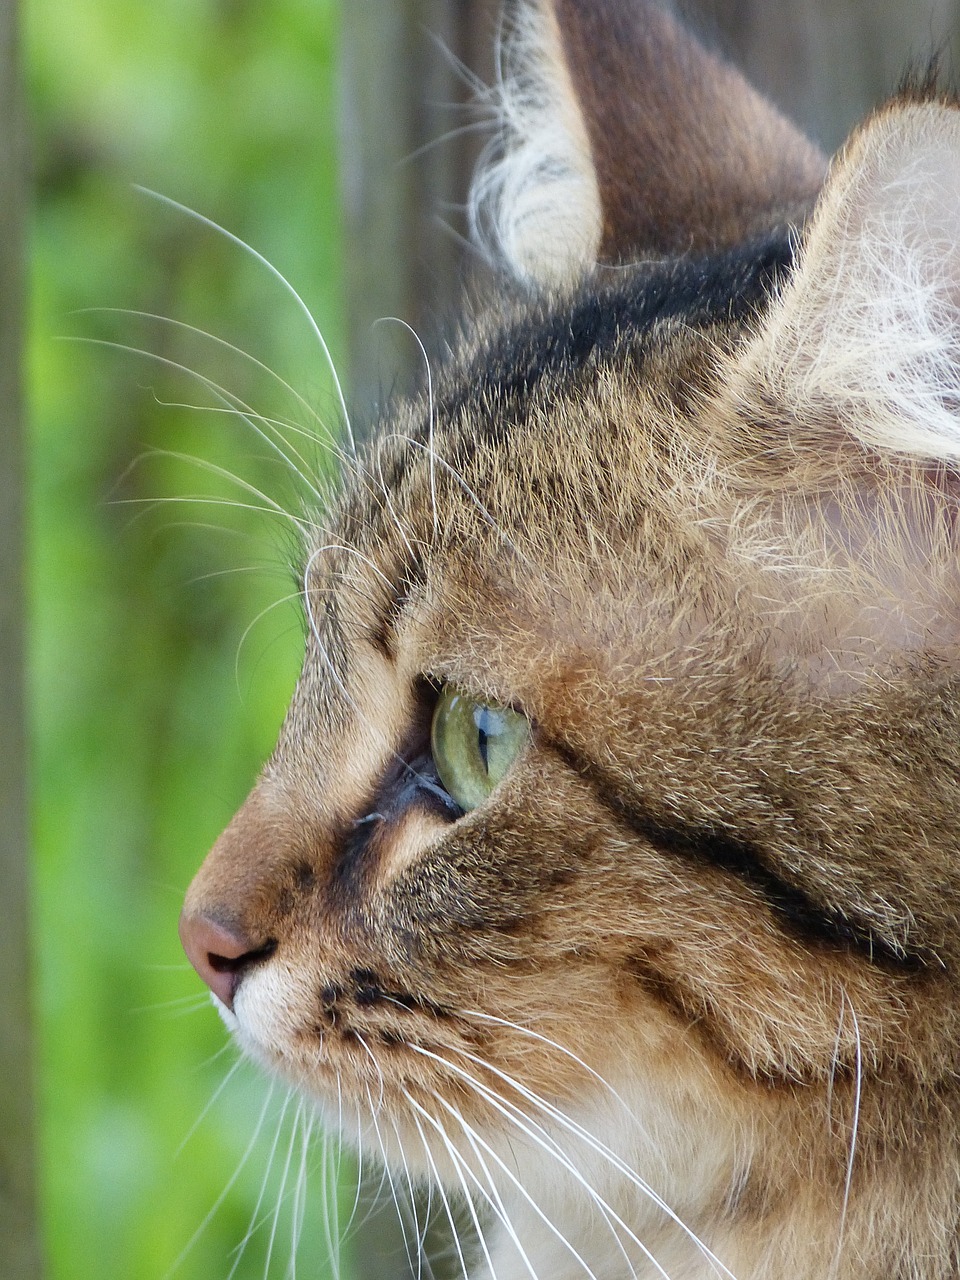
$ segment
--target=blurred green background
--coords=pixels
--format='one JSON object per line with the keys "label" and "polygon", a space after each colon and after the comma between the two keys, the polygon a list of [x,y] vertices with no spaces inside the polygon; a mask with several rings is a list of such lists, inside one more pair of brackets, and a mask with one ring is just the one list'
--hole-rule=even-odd
{"label": "blurred green background", "polygon": [[[178,948],[176,925],[182,893],[209,845],[239,803],[272,743],[296,674],[302,637],[286,522],[232,503],[295,505],[290,470],[196,378],[172,371],[168,361],[194,369],[264,415],[290,422],[289,437],[310,467],[325,471],[324,450],[296,433],[336,419],[332,382],[301,313],[270,274],[226,238],[133,189],[141,183],[199,210],[254,246],[295,283],[342,360],[335,122],[336,4],[323,0],[26,0],[24,53],[33,114],[36,171],[29,388],[32,427],[30,508],[36,913],[44,1228],[52,1280],[287,1276],[302,1144],[278,1093],[269,1100],[256,1149],[240,1169],[263,1109],[268,1087],[244,1066],[217,1092],[236,1061],[223,1029]],[[325,1277],[324,1160],[313,1148],[298,1274]],[[149,312],[222,336],[291,381],[304,403],[249,361],[179,325],[91,307]],[[157,450],[196,456],[241,477],[250,490]],[[176,495],[210,495],[214,503],[166,502]],[[143,348],[151,358],[97,343]]]}

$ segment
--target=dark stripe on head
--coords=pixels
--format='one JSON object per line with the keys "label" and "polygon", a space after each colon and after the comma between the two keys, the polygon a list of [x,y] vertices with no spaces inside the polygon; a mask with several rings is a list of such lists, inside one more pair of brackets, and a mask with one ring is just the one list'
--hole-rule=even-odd
{"label": "dark stripe on head", "polygon": [[597,798],[633,831],[659,851],[728,872],[763,900],[782,926],[807,943],[824,944],[854,951],[871,963],[911,972],[926,968],[930,958],[922,949],[901,947],[880,935],[867,923],[815,899],[808,890],[786,879],[773,865],[760,846],[720,826],[694,822],[689,823],[657,812],[653,804],[643,797],[625,796],[592,762],[555,743],[557,751],[578,773],[592,783]]}
{"label": "dark stripe on head", "polygon": [[483,345],[472,363],[439,392],[435,407],[440,421],[451,421],[480,405],[496,406],[496,412],[470,413],[471,432],[499,438],[510,423],[521,419],[528,401],[542,384],[551,379],[566,380],[616,354],[642,364],[646,342],[657,325],[679,319],[694,330],[718,321],[734,324],[760,312],[794,263],[794,232],[782,229],[729,251],[698,257],[685,257],[610,271],[601,270],[582,285],[575,296],[534,303],[524,315]]}

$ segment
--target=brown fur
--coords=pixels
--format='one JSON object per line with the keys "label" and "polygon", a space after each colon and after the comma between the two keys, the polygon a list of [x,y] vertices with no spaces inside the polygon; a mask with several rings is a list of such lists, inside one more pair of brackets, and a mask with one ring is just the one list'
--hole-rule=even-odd
{"label": "brown fur", "polygon": [[[716,1274],[702,1250],[611,1161],[555,1125],[552,1138],[617,1207],[622,1226],[610,1225],[558,1156],[528,1140],[547,1115],[530,1093],[569,1113],[631,1164],[739,1280],[945,1280],[958,1274],[960,1071],[960,675],[957,668],[955,466],[868,445],[851,426],[857,405],[808,401],[776,371],[788,367],[778,309],[796,305],[777,275],[751,303],[707,306],[698,299],[578,348],[577,327],[623,306],[623,288],[597,279],[481,321],[425,399],[401,405],[351,476],[310,561],[303,591],[311,624],[302,676],[272,760],[189,890],[183,929],[211,919],[242,940],[235,1031],[247,1050],[315,1097],[357,1108],[359,1139],[375,1147],[371,1108],[387,1148],[455,1184],[489,1186],[455,1112],[520,1169],[544,1213],[571,1234],[599,1277],[658,1274],[623,1222],[673,1277]],[[716,247],[781,217],[810,191],[816,153],[778,122],[759,150],[784,156],[756,180],[736,140],[761,108],[727,68],[686,45],[657,12],[558,0],[557,12],[606,199],[604,254],[625,260],[638,248]],[[488,802],[453,822],[414,804],[362,825],[394,802],[398,755],[411,759],[442,683],[526,712],[533,739]],[[862,167],[913,102],[889,106],[836,165],[793,278],[798,297],[813,289]],[[488,1156],[494,1179],[541,1277],[586,1274]],[[688,288],[700,267],[640,268],[629,289]],[[497,1280],[528,1274],[504,1231],[492,1257]],[[598,88],[604,75],[639,90],[613,117]],[[953,104],[929,100],[922,133],[952,128]],[[640,63],[622,63],[634,35]]]}

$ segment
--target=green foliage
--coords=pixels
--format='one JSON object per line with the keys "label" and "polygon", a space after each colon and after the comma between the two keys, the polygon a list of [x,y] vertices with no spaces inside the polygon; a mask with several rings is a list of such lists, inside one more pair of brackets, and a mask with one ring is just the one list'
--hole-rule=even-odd
{"label": "green foliage", "polygon": [[[265,505],[254,489],[295,510],[297,484],[253,428],[222,410],[209,385],[160,362],[182,362],[268,416],[288,418],[303,467],[327,472],[323,447],[294,433],[321,435],[310,409],[334,424],[337,401],[322,357],[298,307],[264,268],[221,235],[132,189],[139,182],[206,214],[254,246],[296,284],[339,355],[334,82],[336,11],[334,0],[29,0],[27,53],[35,124],[37,183],[33,249],[33,312],[29,372],[32,418],[31,513],[36,872],[45,1228],[52,1280],[265,1277],[295,1104],[290,1105],[262,1202],[256,1207],[282,1104],[272,1101],[258,1147],[221,1201],[257,1126],[268,1087],[243,1066],[204,1112],[234,1060],[222,1028],[179,951],[176,924],[182,891],[268,753],[295,676],[302,638],[297,601],[269,607],[294,592],[289,524],[223,503]],[[297,1275],[324,1277],[323,1169],[314,1167]],[[248,361],[184,328],[90,307],[149,311],[223,336],[290,380],[304,403]],[[286,1275],[299,1145],[294,1143],[269,1275]],[[158,449],[193,455],[243,477],[251,490],[170,457],[149,456]],[[143,347],[159,360],[61,336]],[[261,1222],[232,1273],[233,1251],[253,1220]],[[165,503],[183,494],[214,494],[217,504]]]}

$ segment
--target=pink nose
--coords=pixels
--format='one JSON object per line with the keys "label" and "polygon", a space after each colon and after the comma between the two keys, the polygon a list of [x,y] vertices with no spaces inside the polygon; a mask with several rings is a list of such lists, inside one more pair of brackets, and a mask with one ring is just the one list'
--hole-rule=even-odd
{"label": "pink nose", "polygon": [[203,914],[195,914],[184,911],[181,915],[179,925],[180,938],[187,956],[194,968],[213,993],[227,1008],[232,1010],[236,991],[244,971],[273,952],[272,944],[258,947],[247,938]]}

